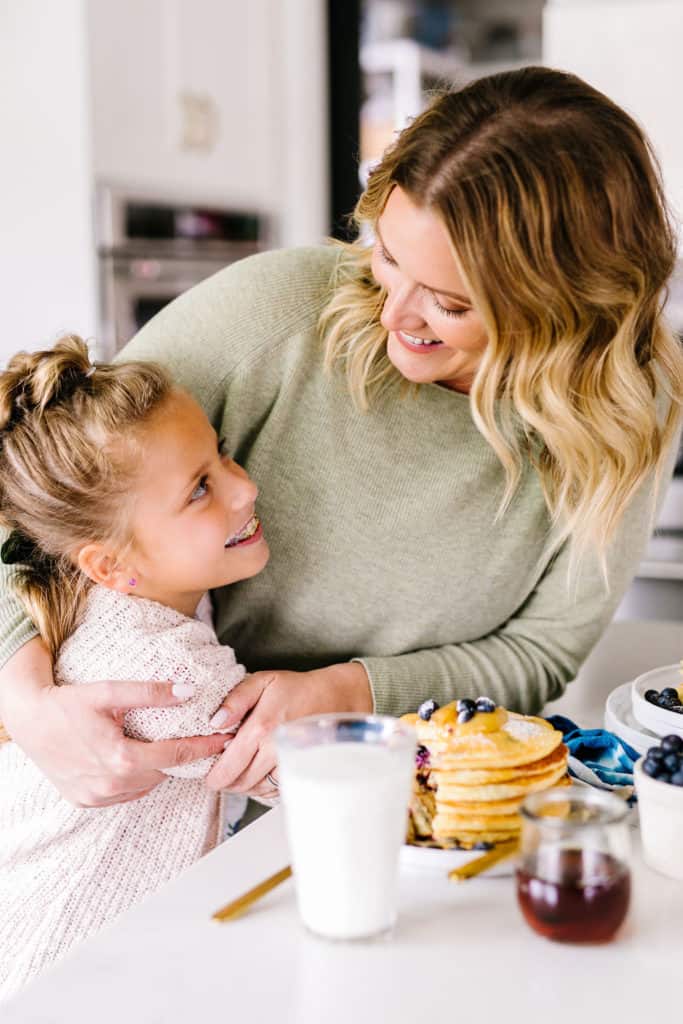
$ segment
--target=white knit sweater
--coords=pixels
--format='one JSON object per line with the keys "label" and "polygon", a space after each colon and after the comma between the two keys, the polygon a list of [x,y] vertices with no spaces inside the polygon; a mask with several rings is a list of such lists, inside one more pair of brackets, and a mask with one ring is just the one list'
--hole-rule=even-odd
{"label": "white knit sweater", "polygon": [[[14,743],[0,745],[0,997],[6,998],[45,966],[63,956],[74,945],[183,870],[216,844],[219,833],[219,797],[201,781],[216,758],[165,771],[171,777],[140,800],[110,807],[87,809],[71,806]],[[146,599],[123,596],[101,587],[92,588],[82,622],[60,651],[54,675],[61,684],[82,684],[102,680],[165,680],[193,684],[196,694],[180,706],[134,710],[125,715],[125,733],[140,739],[151,740],[211,733],[209,719],[245,672],[230,648],[220,645],[211,626]]]}

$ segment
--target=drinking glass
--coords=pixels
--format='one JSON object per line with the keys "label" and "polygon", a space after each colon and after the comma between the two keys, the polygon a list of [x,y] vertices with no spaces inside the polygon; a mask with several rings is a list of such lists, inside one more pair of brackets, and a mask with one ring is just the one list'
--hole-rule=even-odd
{"label": "drinking glass", "polygon": [[307,928],[325,938],[349,940],[365,938],[391,930],[397,917],[398,854],[405,840],[416,745],[415,731],[395,718],[341,713],[300,719],[283,725],[276,732],[279,779],[300,915]]}
{"label": "drinking glass", "polygon": [[517,892],[519,905],[528,924],[538,933],[553,940],[571,942],[605,942],[611,940],[625,918],[630,900],[630,836],[626,819],[630,811],[625,801],[606,791],[573,785],[534,794],[526,798],[521,809],[523,822],[520,857],[517,872]]}

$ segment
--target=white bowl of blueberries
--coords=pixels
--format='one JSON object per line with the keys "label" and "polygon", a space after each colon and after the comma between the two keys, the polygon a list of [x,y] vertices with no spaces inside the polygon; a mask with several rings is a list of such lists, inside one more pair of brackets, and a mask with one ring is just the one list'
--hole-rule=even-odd
{"label": "white bowl of blueberries", "polygon": [[659,745],[651,747],[643,758],[637,761],[634,768],[634,776],[638,802],[643,852],[646,863],[654,869],[672,878],[683,880],[683,740],[679,734],[671,734],[664,737]]}
{"label": "white bowl of blueberries", "polygon": [[635,679],[632,685],[631,694],[633,715],[640,724],[652,732],[661,737],[673,734],[683,738],[683,678],[680,664],[675,664],[649,671]]}

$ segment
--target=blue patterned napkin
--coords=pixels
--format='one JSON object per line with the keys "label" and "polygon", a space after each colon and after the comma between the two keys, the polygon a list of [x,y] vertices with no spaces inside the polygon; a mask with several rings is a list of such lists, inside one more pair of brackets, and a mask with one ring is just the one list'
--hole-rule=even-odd
{"label": "blue patterned napkin", "polygon": [[564,744],[569,748],[568,768],[570,776],[592,786],[613,791],[625,799],[635,801],[633,771],[633,766],[640,756],[638,752],[615,734],[605,729],[581,729],[573,721],[560,715],[554,715],[547,718],[548,722],[563,733]]}

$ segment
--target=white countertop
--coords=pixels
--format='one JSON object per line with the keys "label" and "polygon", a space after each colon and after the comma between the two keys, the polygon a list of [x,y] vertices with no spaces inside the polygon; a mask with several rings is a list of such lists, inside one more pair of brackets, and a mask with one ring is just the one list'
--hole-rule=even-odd
{"label": "white countertop", "polygon": [[[169,1024],[218,1020],[302,1024],[451,1021],[484,1024],[500,1020],[508,1024],[583,1022],[610,1012],[618,1023],[675,1018],[683,947],[683,883],[661,877],[644,866],[636,849],[633,867],[633,899],[631,913],[619,938],[607,946],[572,946],[550,943],[528,930],[516,905],[513,878],[480,878],[456,886],[441,875],[402,871],[400,920],[392,939],[374,943],[332,944],[305,933],[297,918],[291,879],[272,892],[241,919],[220,925],[209,918],[213,910],[284,866],[288,860],[280,809],[271,811],[43,975],[0,1011],[2,1024],[93,1024]],[[595,702],[584,724],[595,724]],[[551,711],[564,710],[560,701]]]}
{"label": "white countertop", "polygon": [[279,809],[269,813],[38,979],[1,1011],[2,1023],[125,1024],[129,1022],[266,1021],[302,1024],[464,1020],[477,1024],[547,1021],[556,1024],[597,1019],[610,1006],[619,1022],[671,1017],[673,993],[678,990],[683,929],[683,886],[646,870],[637,857],[634,867],[634,898],[630,917],[620,938],[607,946],[565,946],[544,941],[525,926],[516,905],[512,878],[483,878],[459,885],[424,873],[403,873],[400,922],[392,939],[376,943],[332,944],[306,934],[297,921],[291,880],[272,892],[244,918],[223,925],[210,921],[211,911],[285,864],[287,858]]}

